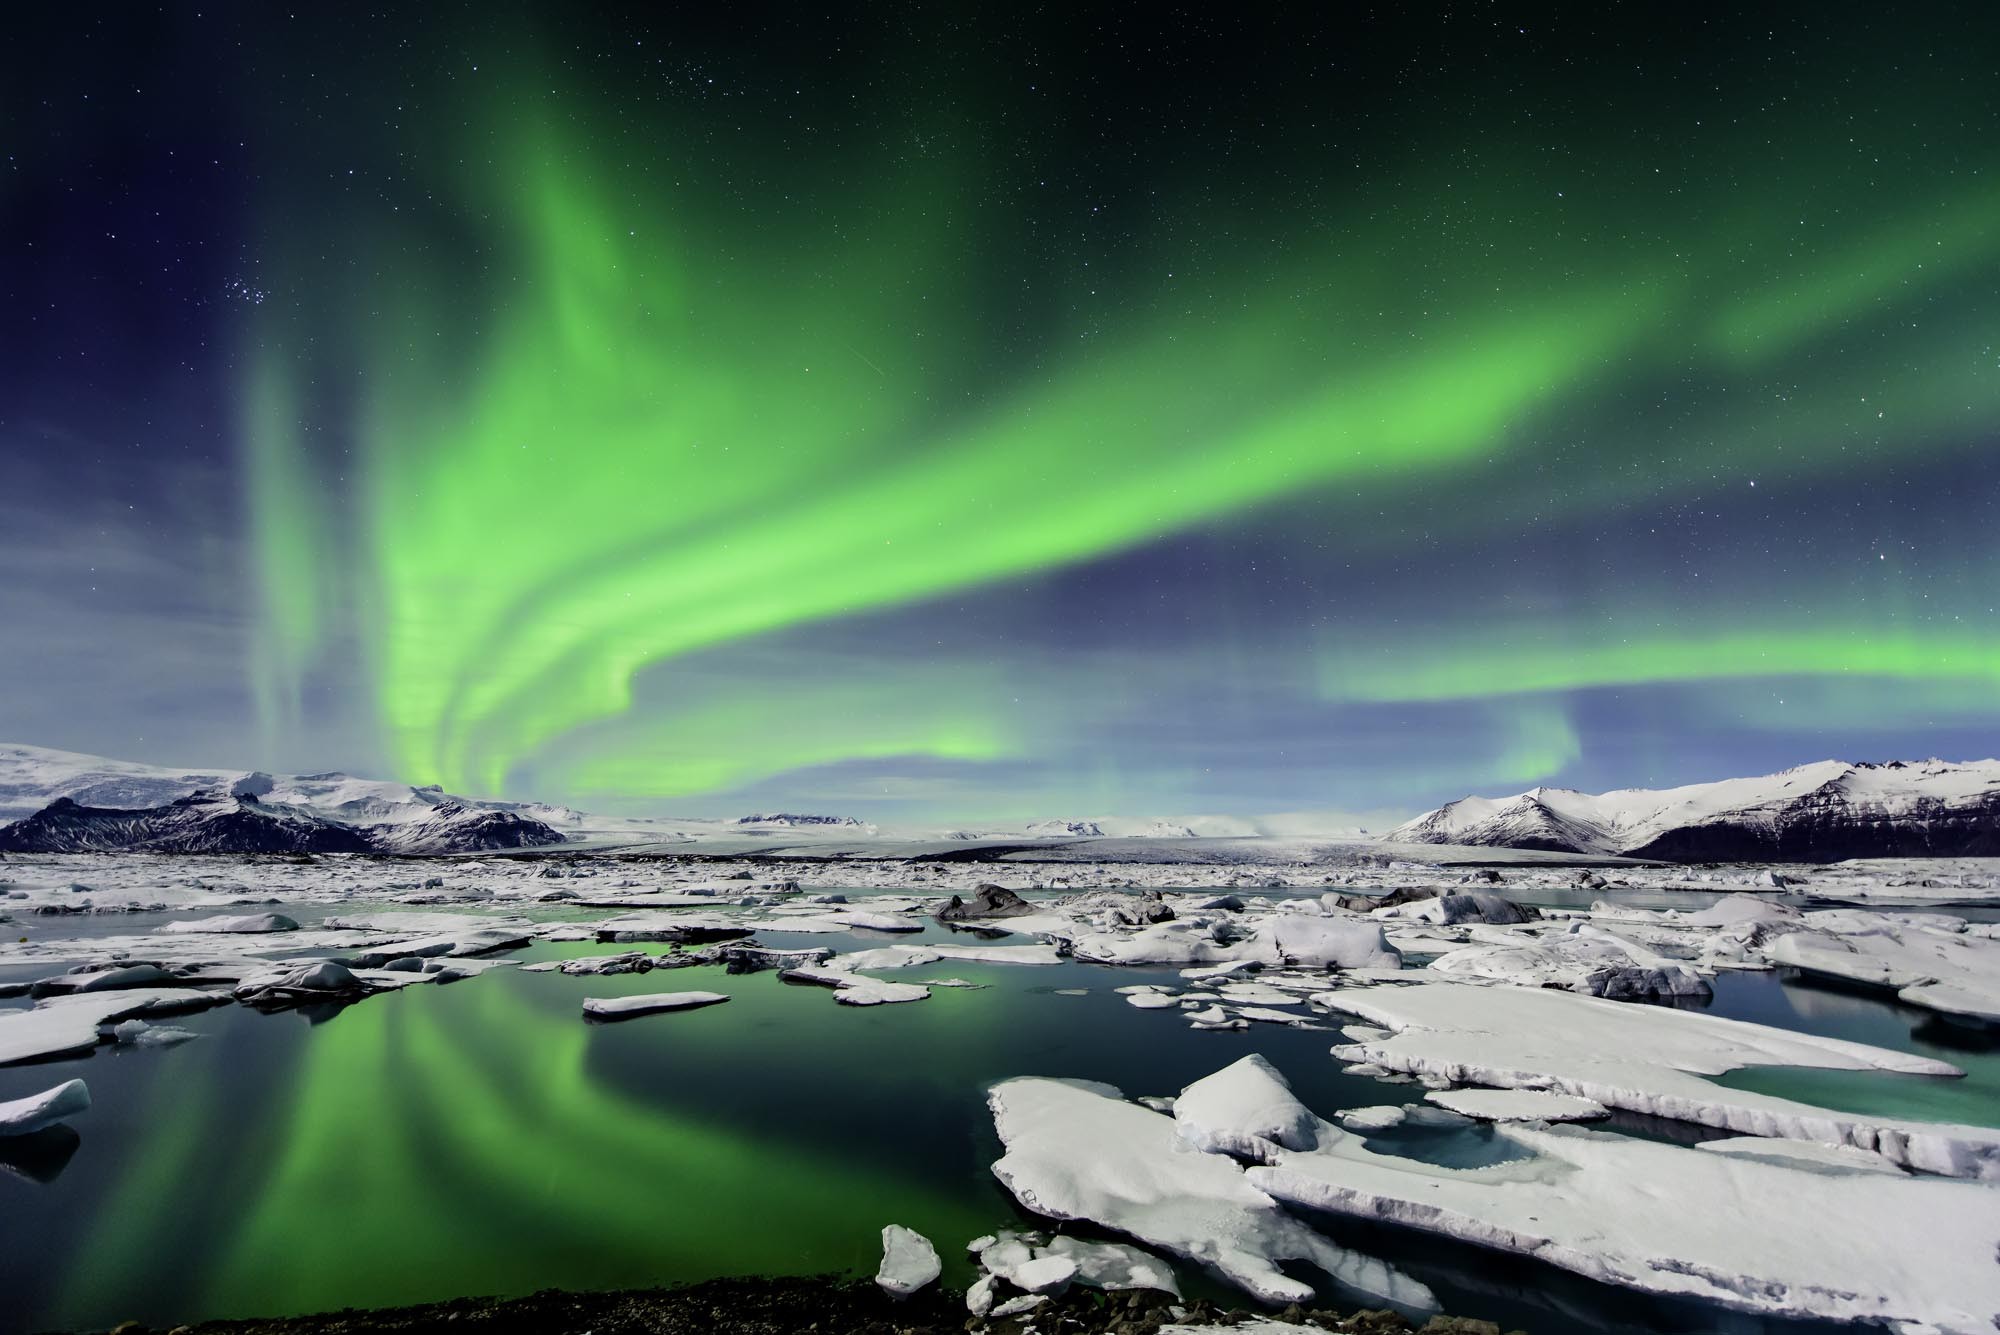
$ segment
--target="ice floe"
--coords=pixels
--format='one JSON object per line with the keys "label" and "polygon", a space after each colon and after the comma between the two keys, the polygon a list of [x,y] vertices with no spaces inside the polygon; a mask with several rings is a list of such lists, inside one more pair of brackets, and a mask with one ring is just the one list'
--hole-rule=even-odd
{"label": "ice floe", "polygon": [[1953,1015],[2000,1024],[2000,940],[1965,931],[1965,924],[1953,918],[1951,928],[1879,914],[1841,916],[1810,914],[1804,919],[1808,930],[1794,931],[1772,940],[1765,952],[1771,963],[1810,975],[1884,989],[1905,1003]]}
{"label": "ice floe", "polygon": [[624,1019],[653,1014],[702,1008],[728,1002],[729,994],[695,990],[673,992],[631,995],[609,998],[586,998],[582,1004],[583,1014],[588,1018],[600,1020]]}
{"label": "ice floe", "polygon": [[1344,1061],[1460,1084],[1551,1090],[1594,1100],[1604,1106],[1706,1125],[1734,1132],[1854,1145],[1922,1171],[1962,1177],[2000,1178],[2000,1130],[1840,1112],[1753,1092],[1728,1089],[1702,1077],[1750,1066],[1784,1065],[1942,1076],[1961,1074],[1946,1062],[1678,1009],[1621,1003],[1552,990],[1439,982],[1405,986],[1357,988],[1322,994],[1316,1002],[1393,1032],[1386,1038],[1350,1042],[1333,1050]]}
{"label": "ice floe", "polygon": [[0,1065],[85,1053],[100,1043],[100,1028],[109,1022],[137,1015],[149,1016],[181,1014],[228,1002],[227,996],[186,988],[160,988],[88,993],[47,999],[28,1009],[0,1011]]}
{"label": "ice floe", "polygon": [[902,1226],[891,1224],[882,1229],[883,1255],[874,1281],[887,1292],[898,1298],[908,1297],[937,1280],[942,1272],[941,1261],[933,1244],[924,1235]]}
{"label": "ice floe", "polygon": [[1699,972],[1683,963],[1663,957],[1625,936],[1579,921],[1564,930],[1515,943],[1471,945],[1450,951],[1430,963],[1430,970],[1456,977],[1483,978],[1530,987],[1549,987],[1623,1000],[1710,995],[1711,986]]}
{"label": "ice floe", "polygon": [[992,1171],[1026,1209],[1050,1219],[1090,1221],[1165,1252],[1209,1266],[1258,1297],[1273,1302],[1303,1301],[1313,1295],[1313,1287],[1282,1272],[1278,1262],[1295,1259],[1313,1264],[1358,1294],[1416,1308],[1435,1306],[1426,1288],[1379,1261],[1343,1250],[1283,1211],[1228,1158],[1192,1151],[1181,1139],[1174,1119],[1125,1101],[1113,1088],[1059,1080],[1026,1078],[1002,1082],[988,1093],[1004,1153]]}
{"label": "ice floe", "polygon": [[1508,1124],[1495,1130],[1532,1156],[1483,1167],[1453,1170],[1373,1151],[1334,1127],[1314,1151],[1286,1151],[1247,1172],[1248,1180],[1277,1199],[1313,1209],[1393,1222],[1541,1260],[1607,1283],[1759,1313],[1887,1323],[1907,1332],[1990,1333],[2000,1312],[2000,1193],[1980,1184],[1867,1172],[1827,1172],[1746,1153],[1718,1153],[1575,1128]]}
{"label": "ice floe", "polygon": [[1482,1089],[1468,1088],[1427,1092],[1426,1100],[1448,1111],[1483,1121],[1535,1121],[1558,1122],[1594,1120],[1608,1116],[1608,1110],[1593,1099],[1533,1089]]}
{"label": "ice floe", "polygon": [[25,1136],[86,1111],[91,1103],[88,1087],[82,1079],[72,1079],[40,1093],[0,1103],[0,1137]]}
{"label": "ice floe", "polygon": [[277,912],[251,915],[219,916],[204,919],[171,921],[157,929],[164,933],[197,933],[260,934],[299,931],[299,921]]}

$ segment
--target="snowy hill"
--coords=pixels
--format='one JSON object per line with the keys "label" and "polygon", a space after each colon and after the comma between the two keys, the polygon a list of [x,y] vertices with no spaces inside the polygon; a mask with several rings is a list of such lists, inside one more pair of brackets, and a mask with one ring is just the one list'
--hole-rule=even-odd
{"label": "snowy hill", "polygon": [[542,822],[507,811],[472,809],[448,803],[432,808],[424,819],[359,826],[328,819],[309,808],[264,802],[252,793],[205,790],[156,806],[137,808],[90,807],[63,796],[22,820],[0,827],[0,851],[38,853],[117,852],[208,853],[385,853],[431,855],[545,846],[564,842],[566,836]]}
{"label": "snowy hill", "polygon": [[378,824],[430,820],[441,806],[516,813],[558,827],[576,826],[583,817],[569,808],[546,804],[484,801],[456,797],[435,786],[417,787],[334,772],[274,776],[263,771],[175,769],[27,745],[0,743],[0,822],[31,815],[61,797],[87,807],[135,809],[162,806],[199,792],[255,797],[266,806],[296,807],[328,820],[352,824]]}
{"label": "snowy hill", "polygon": [[253,795],[212,790],[181,797],[160,806],[137,808],[91,807],[63,796],[27,818],[0,829],[0,851],[48,853],[140,851],[182,853],[363,853],[375,851],[364,833],[353,827],[328,821],[296,808],[264,805]]}
{"label": "snowy hill", "polygon": [[363,779],[337,772],[276,776],[258,771],[178,770],[24,745],[0,744],[0,822],[0,848],[19,851],[320,852],[452,853],[559,844],[582,818],[570,809],[533,803],[482,802],[450,796],[439,789]]}
{"label": "snowy hill", "polygon": [[1508,798],[1467,797],[1430,812],[1383,835],[1385,841],[1469,845],[1632,856],[1673,861],[1746,860],[1828,861],[1856,857],[1921,856],[1985,856],[2000,854],[2000,761],[1949,762],[1934,760],[1878,764],[1823,761],[1767,775],[1660,790],[1626,789],[1596,795],[1543,787]]}
{"label": "snowy hill", "polygon": [[1024,827],[1024,833],[1033,837],[1078,838],[1105,838],[1106,832],[1098,822],[1073,820],[1051,819],[1030,823]]}

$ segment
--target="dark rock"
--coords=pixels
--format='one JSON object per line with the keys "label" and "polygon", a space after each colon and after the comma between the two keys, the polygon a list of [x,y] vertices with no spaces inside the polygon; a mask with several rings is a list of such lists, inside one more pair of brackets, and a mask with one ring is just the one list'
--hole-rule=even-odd
{"label": "dark rock", "polygon": [[830,948],[818,947],[783,950],[760,946],[752,940],[725,944],[715,948],[715,954],[729,974],[743,974],[774,970],[789,970],[804,966],[817,966],[825,963],[834,953]]}
{"label": "dark rock", "polygon": [[1439,899],[1444,926],[1474,922],[1498,925],[1517,924],[1540,919],[1541,915],[1538,909],[1517,904],[1501,896],[1487,892],[1470,892],[1442,895]]}
{"label": "dark rock", "polygon": [[997,884],[986,883],[974,888],[970,903],[954,894],[949,904],[935,915],[939,922],[949,922],[1018,916],[1035,912],[1034,906],[1013,891]]}
{"label": "dark rock", "polygon": [[1173,921],[1177,916],[1174,910],[1166,904],[1159,891],[1151,890],[1131,897],[1129,903],[1114,906],[1112,915],[1128,925],[1141,926]]}
{"label": "dark rock", "polygon": [[1379,896],[1356,894],[1334,895],[1334,903],[1340,908],[1355,912],[1366,913],[1378,908],[1393,907],[1437,897],[1434,890],[1418,887],[1404,886]]}

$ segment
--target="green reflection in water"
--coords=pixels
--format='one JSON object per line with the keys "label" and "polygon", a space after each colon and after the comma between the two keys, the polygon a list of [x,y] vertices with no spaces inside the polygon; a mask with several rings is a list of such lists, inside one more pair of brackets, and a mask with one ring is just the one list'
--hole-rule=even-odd
{"label": "green reflection in water", "polygon": [[[948,1243],[973,1236],[998,1222],[959,1182],[925,1184],[914,1165],[844,1159],[813,1127],[814,1109],[804,1089],[787,1094],[760,1031],[782,1013],[791,1057],[814,1045],[827,1063],[830,1022],[857,1019],[820,996],[801,996],[766,974],[737,980],[698,970],[646,976],[585,979],[502,975],[368,1001],[291,1040],[297,1056],[288,1098],[271,1107],[269,1134],[232,1142],[213,1131],[220,1078],[187,1081],[191,1094],[146,1132],[88,1250],[72,1271],[63,1310],[94,1313],[151,1271],[161,1207],[194,1182],[234,1196],[206,1260],[178,1258],[202,1272],[178,1278],[203,1313],[278,1313],[558,1286],[609,1288],[721,1273],[794,1273],[873,1269],[879,1223],[904,1222]],[[576,1011],[580,996],[692,988],[731,990],[736,1000],[720,1010],[592,1027]],[[687,1114],[677,1093],[720,1078],[757,1082],[768,1108],[762,1127]],[[226,1042],[216,1041],[212,1061],[228,1060]],[[867,1033],[842,1035],[868,1047]]]}

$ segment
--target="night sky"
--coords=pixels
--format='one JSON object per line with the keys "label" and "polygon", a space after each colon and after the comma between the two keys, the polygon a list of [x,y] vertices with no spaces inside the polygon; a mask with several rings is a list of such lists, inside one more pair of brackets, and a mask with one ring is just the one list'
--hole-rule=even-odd
{"label": "night sky", "polygon": [[349,770],[603,809],[725,815],[774,804],[897,819],[1226,813],[1372,821],[1474,791],[1686,783],[1826,758],[1974,757],[2000,752],[2000,13],[1992,7],[1457,6],[1410,16],[1379,8],[894,6],[800,15],[787,6],[642,11],[437,5],[411,9],[41,6],[11,17],[0,74],[0,738],[165,763]]}

